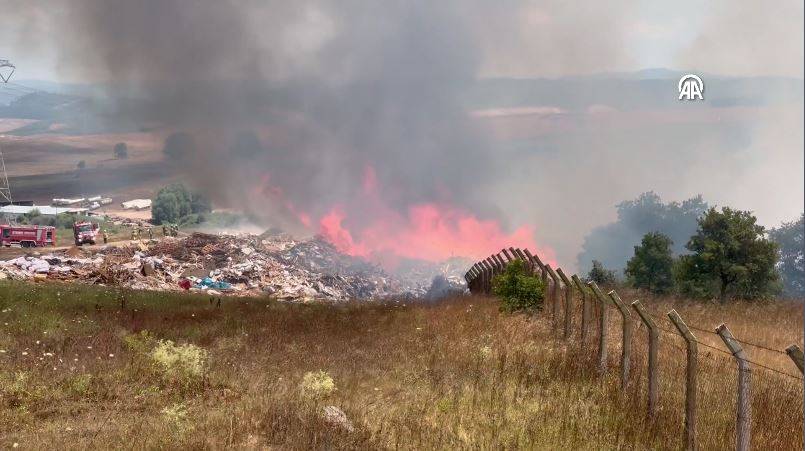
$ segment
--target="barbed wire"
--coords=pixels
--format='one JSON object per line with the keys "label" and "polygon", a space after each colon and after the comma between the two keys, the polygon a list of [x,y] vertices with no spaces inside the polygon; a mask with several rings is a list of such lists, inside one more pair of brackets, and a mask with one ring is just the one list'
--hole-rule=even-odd
{"label": "barbed wire", "polygon": [[[801,377],[789,373],[746,358],[746,361],[760,368],[767,370],[801,381],[805,380]],[[698,340],[695,340],[697,344],[709,349],[713,350],[728,356],[734,357],[734,354],[730,352],[708,344]],[[683,338],[678,332],[674,332],[659,326],[657,326],[659,330],[676,337]],[[682,349],[674,344],[670,344],[673,346]]]}
{"label": "barbed wire", "polygon": [[[743,340],[733,337],[734,340],[742,344],[763,350],[787,356],[787,352],[776,349],[768,345],[752,342],[747,340]],[[746,358],[746,361],[760,368],[801,381],[805,380],[801,377],[789,373],[760,363]],[[702,342],[697,339],[696,343],[701,345],[706,348],[711,349],[728,356],[734,357],[733,353],[719,348],[715,346]],[[685,323],[689,329],[704,333],[715,335],[721,337],[713,330],[709,330],[696,325],[692,325]],[[657,325],[658,329],[670,335],[684,339],[680,333],[667,329]],[[615,308],[607,303],[602,303],[604,308]],[[682,348],[672,343],[669,344],[678,349],[683,350]],[[670,319],[664,318],[667,321],[672,323]],[[596,297],[595,292],[593,292],[593,296]]]}
{"label": "barbed wire", "polygon": [[[773,352],[784,355],[787,355],[787,353],[778,349],[773,348],[768,345],[764,344],[757,343],[746,340],[740,339],[733,337],[734,340],[740,343],[745,345],[750,346],[761,349],[766,351]],[[705,329],[698,326],[687,324],[690,329],[709,334],[718,335],[715,331]]]}

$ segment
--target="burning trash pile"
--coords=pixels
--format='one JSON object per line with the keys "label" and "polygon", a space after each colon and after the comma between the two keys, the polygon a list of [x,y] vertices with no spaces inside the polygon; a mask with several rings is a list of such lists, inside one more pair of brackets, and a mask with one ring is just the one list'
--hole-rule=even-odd
{"label": "burning trash pile", "polygon": [[[147,244],[142,243],[120,246],[106,246],[93,250],[75,248],[45,255],[30,255],[0,262],[0,277],[19,280],[46,279],[119,286],[135,289],[170,291],[195,291],[216,294],[250,295],[269,294],[277,298],[292,300],[334,300],[381,298],[400,296],[417,298],[426,296],[431,288],[432,271],[409,272],[404,276],[390,276],[378,266],[361,259],[338,252],[334,246],[319,237],[298,241],[285,234],[236,236],[195,233],[185,238],[167,238]],[[457,268],[449,274],[442,274],[439,284],[448,283],[455,291],[464,292],[465,286]]]}

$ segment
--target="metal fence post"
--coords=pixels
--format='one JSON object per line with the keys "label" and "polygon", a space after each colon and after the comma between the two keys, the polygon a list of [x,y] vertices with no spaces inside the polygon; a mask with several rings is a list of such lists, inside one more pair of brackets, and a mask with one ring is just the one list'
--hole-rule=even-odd
{"label": "metal fence post", "polygon": [[523,248],[523,252],[528,262],[532,272],[532,274],[537,274],[538,270],[541,273],[542,270],[540,266],[537,265],[536,259],[527,248]]}
{"label": "metal fence post", "polygon": [[582,307],[581,330],[581,344],[582,350],[586,345],[589,333],[590,307],[590,302],[588,302],[587,290],[578,276],[574,274],[571,278],[575,284],[581,296]]}
{"label": "metal fence post", "polygon": [[486,264],[486,260],[482,260],[480,263],[480,268],[481,274],[480,272],[479,290],[483,293],[487,293],[487,288],[488,268]]}
{"label": "metal fence post", "polygon": [[746,451],[750,449],[751,426],[751,401],[750,397],[751,383],[751,369],[745,353],[741,345],[734,337],[726,325],[722,323],[715,330],[736,359],[738,368],[738,388],[737,411],[736,438],[736,451]]}
{"label": "metal fence post", "polygon": [[572,300],[573,284],[569,278],[565,274],[561,268],[557,268],[556,272],[560,277],[565,286],[564,291],[564,296],[565,300],[564,305],[565,310],[564,325],[564,339],[569,340],[572,330],[572,324],[573,302]]}
{"label": "metal fence post", "polygon": [[658,343],[659,333],[656,325],[653,319],[645,309],[639,300],[635,300],[631,305],[638,314],[642,321],[647,326],[648,332],[648,417],[653,418],[656,416],[658,392],[657,394],[658,380],[657,362],[658,350]]}
{"label": "metal fence post", "polygon": [[616,292],[612,289],[608,294],[620,313],[622,318],[622,344],[621,367],[621,389],[625,391],[628,386],[630,370],[631,347],[632,337],[632,321],[630,311]]}
{"label": "metal fence post", "polygon": [[686,393],[686,413],[685,418],[686,450],[697,450],[697,444],[696,434],[697,388],[698,354],[697,342],[696,338],[676,311],[672,309],[668,314],[669,318],[685,340],[687,345]]}
{"label": "metal fence post", "polygon": [[789,356],[797,367],[801,373],[805,372],[805,357],[802,351],[797,344],[792,344],[784,350]]}
{"label": "metal fence post", "polygon": [[561,283],[559,277],[553,268],[549,265],[545,265],[548,272],[553,283],[551,291],[552,310],[553,328],[556,333],[559,328],[560,306],[561,301],[559,297],[561,290]]}
{"label": "metal fence post", "polygon": [[547,291],[548,285],[548,274],[546,269],[546,265],[540,260],[538,255],[535,254],[531,256],[534,262],[536,263],[540,270],[541,278],[543,285]]}
{"label": "metal fence post", "polygon": [[604,373],[607,368],[607,333],[608,311],[606,304],[607,300],[594,281],[589,281],[588,285],[592,290],[599,303],[601,314],[599,318],[599,331],[598,366],[599,373]]}

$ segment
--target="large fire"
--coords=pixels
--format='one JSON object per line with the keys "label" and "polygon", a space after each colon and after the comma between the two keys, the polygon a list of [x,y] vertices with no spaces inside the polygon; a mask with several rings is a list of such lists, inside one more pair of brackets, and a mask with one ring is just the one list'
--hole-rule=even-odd
{"label": "large fire", "polygon": [[[279,202],[307,228],[322,236],[340,251],[349,255],[363,257],[392,267],[400,258],[416,259],[437,262],[453,257],[482,258],[503,248],[513,247],[528,248],[539,253],[544,261],[554,262],[553,250],[537,246],[534,239],[535,231],[533,226],[523,225],[508,233],[504,231],[498,221],[491,219],[480,219],[469,211],[443,202],[434,202],[411,204],[403,213],[387,205],[378,192],[378,182],[373,167],[366,166],[360,195],[348,202],[334,205],[315,221],[315,227],[310,215],[304,212],[282,195],[282,189],[268,185],[268,176],[264,180],[263,195],[269,194],[274,202]],[[349,211],[360,213],[360,220],[350,221]]]}

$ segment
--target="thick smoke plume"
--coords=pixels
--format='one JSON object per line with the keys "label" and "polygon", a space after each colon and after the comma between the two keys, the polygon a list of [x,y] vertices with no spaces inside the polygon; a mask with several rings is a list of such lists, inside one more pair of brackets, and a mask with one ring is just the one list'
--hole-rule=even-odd
{"label": "thick smoke plume", "polygon": [[507,218],[483,192],[486,185],[495,180],[489,170],[493,156],[486,135],[474,127],[461,99],[465,86],[474,81],[481,63],[478,48],[456,1],[337,2],[317,1],[250,3],[219,1],[118,1],[83,0],[70,7],[67,19],[83,32],[71,34],[62,56],[67,60],[84,62],[90,77],[112,80],[110,93],[119,98],[123,92],[144,101],[122,112],[129,121],[154,122],[192,134],[197,149],[181,162],[193,184],[224,205],[243,209],[263,224],[322,233],[346,251],[360,255],[387,254],[406,257],[445,258],[454,253],[475,257],[509,244],[534,247],[533,227],[506,223]]}
{"label": "thick smoke plume", "polygon": [[[721,75],[802,75],[802,3],[789,0],[773,7],[758,0],[710,2],[707,7],[685,0],[672,7],[631,0],[582,5],[558,0],[445,1],[267,0],[143,0],[1,1],[0,25],[11,22],[16,44],[30,53],[56,55],[60,78],[103,83],[120,121],[153,130],[160,140],[175,131],[191,133],[197,150],[178,164],[187,179],[221,204],[245,210],[263,226],[277,226],[293,232],[323,233],[347,252],[438,259],[454,253],[475,256],[510,245],[551,245],[562,265],[572,265],[589,230],[617,219],[615,205],[652,190],[668,201],[703,195],[708,204],[754,210],[766,226],[802,213],[802,81],[788,79],[783,90],[770,88],[773,80],[757,80],[750,86]],[[636,81],[630,73],[614,80],[592,73],[645,68],[645,57],[706,76],[707,101],[699,107],[677,103],[674,77]],[[531,81],[503,80],[501,92],[491,82],[477,94],[479,77],[564,77],[529,85]],[[492,111],[469,113],[482,102]]]}

